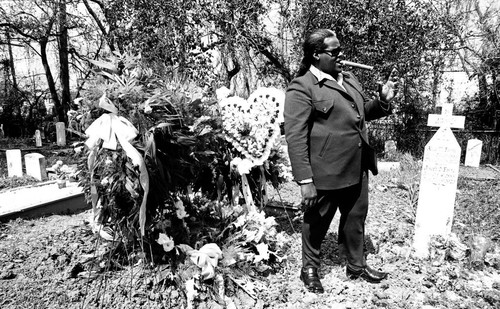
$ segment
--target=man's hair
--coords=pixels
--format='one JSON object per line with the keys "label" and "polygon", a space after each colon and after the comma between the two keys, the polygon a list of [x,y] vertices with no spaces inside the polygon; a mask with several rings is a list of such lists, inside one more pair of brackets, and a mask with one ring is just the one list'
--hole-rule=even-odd
{"label": "man's hair", "polygon": [[329,29],[316,29],[309,34],[306,38],[303,44],[303,56],[297,76],[301,76],[305,74],[308,70],[313,61],[313,55],[315,51],[322,50],[326,48],[324,41],[327,38],[332,37],[336,37],[336,33]]}

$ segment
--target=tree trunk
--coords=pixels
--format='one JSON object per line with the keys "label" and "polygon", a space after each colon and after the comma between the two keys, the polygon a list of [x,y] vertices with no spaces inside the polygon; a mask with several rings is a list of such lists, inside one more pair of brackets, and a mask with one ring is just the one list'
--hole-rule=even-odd
{"label": "tree trunk", "polygon": [[48,36],[41,39],[40,42],[41,59],[44,69],[48,85],[52,100],[54,104],[54,107],[58,112],[61,108],[61,103],[59,99],[54,79],[53,78],[48,61],[47,54],[47,50]]}
{"label": "tree trunk", "polygon": [[68,32],[67,27],[66,0],[60,0],[59,7],[59,50],[60,72],[61,86],[62,90],[61,99],[61,104],[57,111],[58,116],[60,121],[67,123],[67,113],[69,109],[71,100],[70,85],[68,53]]}
{"label": "tree trunk", "polygon": [[12,85],[14,89],[17,89],[17,81],[15,69],[13,54],[10,36],[10,29],[8,28],[6,28],[6,38],[8,47],[10,66],[10,71],[12,79]]}

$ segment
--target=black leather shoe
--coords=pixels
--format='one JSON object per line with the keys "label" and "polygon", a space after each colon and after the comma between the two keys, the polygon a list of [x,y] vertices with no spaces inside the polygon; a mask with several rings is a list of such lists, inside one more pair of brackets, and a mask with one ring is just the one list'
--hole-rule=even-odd
{"label": "black leather shoe", "polygon": [[311,292],[316,293],[324,293],[324,290],[319,278],[317,270],[317,268],[313,267],[305,267],[307,268],[302,268],[300,275],[300,279],[304,282],[305,287]]}
{"label": "black leather shoe", "polygon": [[355,279],[360,278],[368,282],[374,283],[378,283],[380,282],[387,277],[388,273],[379,271],[373,269],[368,266],[359,270],[352,270],[348,265],[346,268],[346,274],[349,279]]}

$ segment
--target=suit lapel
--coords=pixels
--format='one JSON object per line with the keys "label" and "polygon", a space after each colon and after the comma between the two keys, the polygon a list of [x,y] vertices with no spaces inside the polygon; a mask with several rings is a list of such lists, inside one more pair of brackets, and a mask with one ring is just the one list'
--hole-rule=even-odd
{"label": "suit lapel", "polygon": [[330,80],[324,80],[319,83],[323,83],[326,86],[337,90],[346,96],[346,98],[352,101],[354,101],[352,96],[350,92],[349,93],[347,88],[345,89],[340,86],[337,82]]}
{"label": "suit lapel", "polygon": [[351,95],[351,97],[355,97],[357,93],[358,94],[361,96],[361,100],[357,100],[356,102],[358,109],[358,111],[360,111],[364,110],[364,98],[360,91],[347,79],[345,77],[343,85],[346,89]]}

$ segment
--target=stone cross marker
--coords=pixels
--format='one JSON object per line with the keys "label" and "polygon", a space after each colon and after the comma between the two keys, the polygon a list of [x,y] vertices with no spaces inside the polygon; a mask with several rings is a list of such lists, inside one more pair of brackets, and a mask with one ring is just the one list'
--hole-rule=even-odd
{"label": "stone cross marker", "polygon": [[429,115],[428,126],[440,126],[438,130],[425,147],[416,217],[415,226],[415,232],[413,243],[414,255],[419,258],[426,258],[429,254],[429,241],[433,235],[439,235],[447,239],[451,231],[456,193],[461,151],[460,147],[453,134],[450,128],[464,128],[465,116],[452,116],[453,104],[442,104],[442,115]]}
{"label": "stone cross marker", "polygon": [[479,167],[480,163],[482,147],[483,143],[481,140],[475,139],[469,139],[467,145],[466,156],[464,165],[467,166],[475,167]]}
{"label": "stone cross marker", "polygon": [[25,155],[26,174],[31,176],[41,181],[47,179],[46,165],[46,161],[45,157],[41,154],[37,153],[31,153]]}
{"label": "stone cross marker", "polygon": [[57,145],[60,146],[66,146],[66,136],[65,123],[63,122],[57,122],[56,125],[56,135]]}
{"label": "stone cross marker", "polygon": [[12,149],[10,150],[6,150],[6,156],[8,168],[8,177],[15,177],[13,176],[21,177],[23,176],[22,161],[21,149]]}

